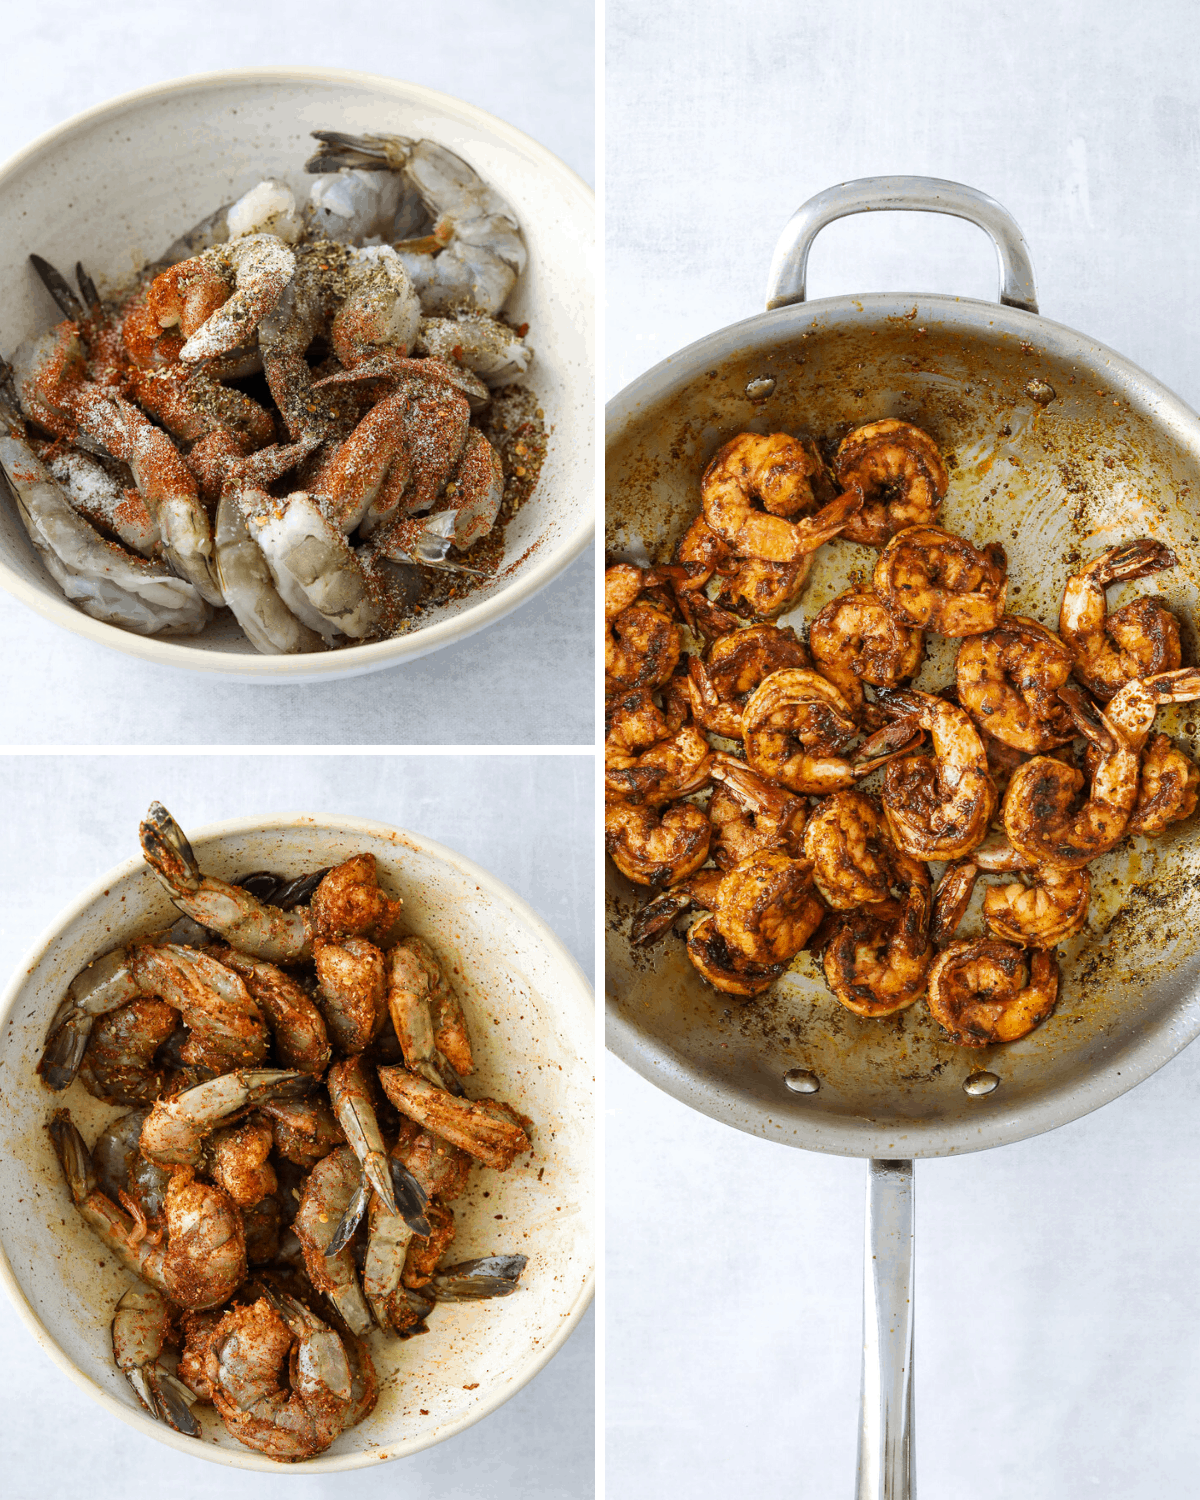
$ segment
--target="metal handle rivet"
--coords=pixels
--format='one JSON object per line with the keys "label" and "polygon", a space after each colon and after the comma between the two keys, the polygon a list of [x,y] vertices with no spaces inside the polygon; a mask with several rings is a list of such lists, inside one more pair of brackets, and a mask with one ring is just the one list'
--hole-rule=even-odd
{"label": "metal handle rivet", "polygon": [[1038,378],[1034,378],[1028,381],[1024,389],[1026,394],[1037,404],[1045,406],[1052,402],[1056,397],[1056,390],[1047,382]]}
{"label": "metal handle rivet", "polygon": [[998,1076],[990,1072],[984,1071],[970,1074],[963,1082],[963,1091],[970,1096],[977,1097],[988,1095],[998,1087],[1000,1080]]}
{"label": "metal handle rivet", "polygon": [[745,394],[752,401],[763,401],[770,397],[775,391],[776,383],[775,377],[760,377],[750,380],[745,388]]}
{"label": "metal handle rivet", "polygon": [[789,1090],[802,1094],[814,1094],[820,1090],[820,1079],[810,1071],[802,1069],[793,1069],[784,1074],[784,1081]]}

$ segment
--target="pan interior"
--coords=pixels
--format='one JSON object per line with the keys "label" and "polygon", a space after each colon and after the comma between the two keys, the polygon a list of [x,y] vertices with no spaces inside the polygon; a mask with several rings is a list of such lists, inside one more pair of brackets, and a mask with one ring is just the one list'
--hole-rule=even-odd
{"label": "pan interior", "polygon": [[[1160,593],[1181,620],[1184,662],[1197,661],[1200,579],[1200,420],[1172,395],[1114,352],[1059,325],[1013,310],[959,299],[887,296],[813,303],[752,319],[703,340],[652,371],[612,403],[607,468],[607,542],[611,555],[633,561],[665,561],[699,507],[699,478],[715,449],[740,431],[784,431],[828,443],[870,419],[898,416],[927,430],[946,455],[952,478],[939,523],[979,544],[999,539],[1009,556],[1009,609],[1056,627],[1063,584],[1079,562],[1120,541],[1151,535],[1176,550],[1176,569],[1109,591],[1110,609],[1142,593]],[[949,1044],[923,1003],[881,1022],[859,1018],[836,1003],[816,962],[803,953],[767,995],[746,1003],[718,994],[699,979],[677,935],[639,952],[626,940],[630,915],[651,895],[608,868],[610,1045],[670,1093],[733,1125],[796,1145],[848,1154],[929,1156],[1001,1144],[1065,1122],[1121,1093],[1173,1056],[1200,1028],[1195,990],[1200,937],[1200,856],[1194,815],[1156,839],[1130,838],[1092,865],[1093,891],[1086,930],[1058,950],[1062,979],[1056,1013],[1027,1039],[1004,1047],[969,1049]],[[837,540],[821,549],[799,606],[780,620],[801,629],[828,600],[855,582],[868,582],[877,553]],[[1155,727],[1200,755],[1200,704],[1161,711]],[[916,686],[935,691],[953,680],[956,642],[934,637]],[[999,1076],[999,1086],[985,1097],[964,1094],[963,1080],[981,1070]],[[783,1074],[806,1069],[821,1081],[818,1093],[793,1094]],[[959,935],[981,934],[979,889]],[[771,396],[751,401],[746,387],[773,380]]]}

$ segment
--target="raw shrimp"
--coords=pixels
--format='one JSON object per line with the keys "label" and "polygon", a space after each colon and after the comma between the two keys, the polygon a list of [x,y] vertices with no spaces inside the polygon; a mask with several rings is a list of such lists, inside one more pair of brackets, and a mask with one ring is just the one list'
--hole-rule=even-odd
{"label": "raw shrimp", "polygon": [[320,986],[317,999],[334,1044],[346,1054],[360,1054],[379,1033],[388,1019],[383,956],[375,945],[361,937],[346,937],[339,943],[328,942],[318,937],[314,944],[314,958]]}
{"label": "raw shrimp", "polygon": [[307,911],[301,910],[284,911],[260,902],[243,888],[201,874],[195,855],[181,828],[162,805],[154,801],[139,829],[144,857],[176,906],[204,927],[221,934],[233,946],[244,953],[273,962],[298,962],[311,955],[311,941]]}
{"label": "raw shrimp", "polygon": [[461,312],[454,318],[428,318],[422,320],[415,346],[416,352],[442,361],[457,360],[480,377],[488,387],[495,388],[511,383],[527,372],[533,354],[521,335],[507,325],[479,312]]}
{"label": "raw shrimp", "polygon": [[[403,939],[386,954],[385,963],[388,1008],[406,1065],[439,1087],[449,1087],[458,1092],[457,1069],[451,1064],[440,1044],[433,997],[438,994],[438,1018],[442,1020],[441,1039],[453,1038],[460,1061],[467,1063],[461,1072],[471,1072],[473,1068],[461,1010],[428,947],[421,939]],[[451,1019],[446,1009],[447,997],[458,1015]]]}
{"label": "raw shrimp", "polygon": [[1086,922],[1090,892],[1090,877],[1087,869],[1067,870],[1033,866],[1004,840],[991,838],[974,850],[967,859],[949,866],[938,885],[934,905],[933,934],[939,946],[946,946],[959,926],[980,872],[1020,872],[1028,878],[987,888],[982,908],[989,933],[1023,947],[1050,948],[1079,932]]}
{"label": "raw shrimp", "polygon": [[437,1134],[421,1128],[415,1121],[402,1116],[396,1142],[392,1149],[391,1156],[394,1166],[404,1168],[406,1182],[415,1184],[427,1200],[436,1195],[444,1201],[454,1200],[465,1191],[472,1162],[470,1154]]}
{"label": "raw shrimp", "polygon": [[128,949],[121,947],[90,961],[73,979],[49,1026],[38,1070],[47,1086],[54,1091],[65,1090],[78,1074],[92,1029],[98,1017],[138,999],[140,991],[129,961]]}
{"label": "raw shrimp", "polygon": [[[854,784],[904,747],[893,738],[898,733],[903,741],[912,739],[912,729],[891,725],[859,747],[858,756],[868,756],[855,765],[844,754],[860,732],[850,706],[836,687],[814,671],[797,668],[779,670],[766,677],[747,702],[742,713],[743,737],[747,762],[754,771],[801,794],[822,795]],[[884,754],[874,754],[880,741],[888,747]]]}
{"label": "raw shrimp", "polygon": [[927,974],[934,951],[928,937],[930,894],[928,879],[913,881],[903,902],[888,898],[841,917],[824,952],[824,973],[839,1003],[856,1014],[874,1018],[891,1015],[912,1005],[925,991]]}
{"label": "raw shrimp", "polygon": [[439,1262],[456,1236],[456,1227],[453,1213],[449,1206],[435,1201],[430,1203],[428,1210],[430,1233],[424,1236],[414,1235],[408,1246],[403,1273],[403,1285],[411,1290],[426,1286],[432,1281]]}
{"label": "raw shrimp", "polygon": [[732,632],[716,641],[709,650],[707,663],[694,656],[687,659],[686,689],[695,721],[705,729],[728,738],[742,738],[741,711],[752,694],[766,676],[785,667],[810,667],[812,660],[792,628],[760,625]]}
{"label": "raw shrimp", "polygon": [[985,732],[1014,749],[1030,754],[1039,754],[1068,742],[1075,734],[1070,714],[1057,692],[1069,680],[1073,663],[1071,653],[1061,640],[1034,619],[1006,614],[994,631],[964,639],[958,651],[956,669],[958,700]]}
{"label": "raw shrimp", "polygon": [[714,922],[717,930],[733,952],[763,967],[788,962],[807,942],[823,917],[825,908],[813,889],[812,864],[776,851],[762,851],[751,856],[725,875],[719,888]]}
{"label": "raw shrimp", "polygon": [[527,1257],[520,1255],[497,1255],[472,1259],[446,1268],[431,1278],[431,1290],[438,1300],[447,1302],[466,1301],[508,1295],[517,1288],[520,1276],[527,1262]]}
{"label": "raw shrimp", "polygon": [[345,1246],[332,1254],[327,1253],[341,1220],[359,1188],[360,1174],[357,1158],[349,1146],[343,1146],[328,1154],[314,1166],[305,1183],[293,1227],[302,1245],[305,1264],[314,1288],[326,1295],[352,1332],[362,1338],[372,1329],[372,1319],[359,1284],[352,1251]]}
{"label": "raw shrimp", "polygon": [[362,1282],[364,1294],[380,1327],[386,1329],[403,1326],[420,1320],[414,1316],[405,1316],[407,1309],[403,1307],[396,1308],[391,1304],[401,1286],[407,1252],[414,1235],[412,1228],[399,1214],[389,1211],[376,1194],[371,1193],[366,1255],[363,1264]]}
{"label": "raw shrimp", "polygon": [[[297,1300],[277,1294],[227,1312],[209,1338],[205,1371],[214,1403],[231,1434],[241,1443],[278,1460],[298,1460],[314,1456],[328,1448],[346,1424],[352,1392],[351,1370],[341,1338]],[[287,1384],[280,1383],[285,1369]]]}
{"label": "raw shrimp", "polygon": [[[705,522],[741,556],[773,563],[794,563],[814,553],[819,546],[842,530],[852,514],[862,506],[862,495],[856,492],[825,500],[833,494],[823,463],[813,445],[782,434],[743,433],[720,449],[709,463],[702,480],[702,503]],[[798,520],[788,519],[820,506],[819,510]],[[754,509],[755,498],[763,505],[761,510]]]}
{"label": "raw shrimp", "polygon": [[828,906],[841,912],[889,899],[895,886],[929,888],[929,876],[922,862],[896,847],[875,800],[856,790],[846,788],[825,798],[813,813],[803,836],[802,856],[812,864],[815,887]]}
{"label": "raw shrimp", "polygon": [[266,1015],[271,1027],[278,1059],[283,1066],[321,1076],[330,1060],[331,1051],[324,1022],[315,1003],[294,979],[274,965],[251,957],[229,946],[219,946],[209,950],[212,958],[241,977],[250,995]]}
{"label": "raw shrimp", "polygon": [[11,430],[3,432],[0,411],[0,461],[22,521],[38,555],[67,598],[93,618],[142,634],[196,634],[212,617],[205,598],[191,581],[177,576],[161,563],[129,552],[115,542],[106,539],[72,507],[56,481],[27,444]]}
{"label": "raw shrimp", "polygon": [[713,828],[714,841],[713,858],[721,870],[729,870],[760,850],[774,849],[798,859],[808,810],[805,800],[765,780],[731,757],[714,755],[712,774],[717,783],[708,806],[708,816]]}
{"label": "raw shrimp", "polygon": [[188,1436],[199,1437],[202,1430],[189,1409],[195,1398],[192,1392],[159,1360],[164,1347],[175,1342],[170,1306],[158,1292],[144,1287],[134,1286],[124,1293],[117,1305],[111,1329],[114,1359],[143,1405],[156,1419]]}
{"label": "raw shrimp", "polygon": [[381,1067],[378,1072],[380,1082],[389,1099],[401,1113],[470,1153],[488,1166],[505,1171],[517,1156],[533,1148],[518,1115],[507,1105],[488,1099],[472,1101],[452,1095],[397,1067]]}
{"label": "raw shrimp", "polygon": [[322,649],[322,637],[293,614],[279,594],[270,567],[248,529],[238,486],[224,488],[218,505],[214,533],[215,563],[224,598],[251,643],[262,654],[298,654]]}
{"label": "raw shrimp", "polygon": [[129,951],[132,972],[142,994],[157,996],[179,1013],[190,1034],[180,1053],[183,1062],[220,1071],[260,1063],[266,1059],[270,1038],[266,1023],[240,977],[208,955],[180,945],[135,943]]}
{"label": "raw shrimp", "polygon": [[200,1166],[205,1158],[205,1138],[233,1116],[268,1098],[293,1098],[311,1093],[317,1082],[311,1075],[291,1070],[269,1069],[244,1069],[220,1075],[169,1099],[156,1101],[143,1126],[141,1136],[141,1151],[151,1160],[163,1165]]}
{"label": "raw shrimp", "polygon": [[362,1172],[390,1214],[398,1214],[388,1163],[386,1148],[379,1130],[369,1084],[359,1056],[334,1064],[326,1078],[332,1107],[349,1145],[358,1158]]}
{"label": "raw shrimp", "polygon": [[897,623],[874,593],[860,587],[837,596],[814,617],[810,630],[809,644],[817,670],[838,688],[859,721],[876,726],[882,717],[864,700],[863,683],[876,687],[895,687],[917,675],[924,657],[924,633]]}
{"label": "raw shrimp", "polygon": [[96,458],[78,449],[64,448],[55,443],[43,451],[45,465],[74,510],[94,525],[113,533],[127,549],[146,557],[153,557],[161,551],[161,535],[136,490],[125,486]]}
{"label": "raw shrimp", "polygon": [[622,874],[636,883],[646,885],[674,884],[700,868],[708,857],[712,825],[703,810],[687,802],[677,802],[663,809],[642,803],[614,802],[605,808],[605,848]]}
{"label": "raw shrimp", "polygon": [[445,970],[431,946],[419,936],[411,935],[402,939],[398,946],[416,955],[421,962],[428,979],[428,1002],[437,1048],[459,1076],[466,1076],[475,1071],[470,1038],[461,1002],[445,975]]}
{"label": "raw shrimp", "polygon": [[239,198],[216,209],[175,240],[153,264],[157,267],[172,266],[195,257],[203,252],[232,238],[256,232],[275,234],[291,245],[304,228],[291,189],[279,179],[263,179]]}
{"label": "raw shrimp", "polygon": [[273,1131],[270,1122],[259,1116],[252,1115],[230,1126],[214,1131],[208,1140],[205,1159],[206,1175],[243,1210],[252,1209],[277,1192],[279,1184],[273,1167],[268,1159],[273,1147]]}
{"label": "raw shrimp", "polygon": [[216,245],[190,260],[177,263],[161,273],[150,286],[146,300],[148,312],[162,329],[178,329],[185,340],[178,357],[189,364],[231,351],[246,342],[263,318],[278,304],[295,270],[295,253],[277,235],[253,233]]}
{"label": "raw shrimp", "polygon": [[140,1148],[140,1133],[149,1109],[139,1109],[119,1117],[104,1128],[93,1145],[91,1157],[101,1191],[114,1203],[120,1203],[135,1220],[133,1238],[149,1237],[151,1244],[160,1242],[165,1225],[165,1203],[172,1172],[143,1157]]}
{"label": "raw shrimp", "polygon": [[681,648],[678,627],[658,604],[637,602],[648,582],[647,573],[630,565],[622,564],[606,569],[604,595],[606,688],[626,689],[636,687],[652,688],[668,681],[679,658]]}
{"label": "raw shrimp", "polygon": [[91,1095],[108,1103],[131,1105],[154,1101],[166,1090],[170,1076],[168,1067],[155,1065],[155,1055],[175,1030],[180,1020],[179,1012],[158,1000],[140,999],[100,1016],[92,1029],[79,1073],[81,1082]]}
{"label": "raw shrimp", "polygon": [[1031,954],[1003,940],[983,939],[951,943],[933,962],[928,974],[929,1010],[956,1044],[972,1047],[1011,1042],[1025,1036],[1050,1015],[1057,1001],[1059,970],[1053,955],[1043,948]]}
{"label": "raw shrimp", "polygon": [[908,716],[910,721],[931,732],[934,758],[917,756],[891,761],[886,770],[882,800],[891,834],[900,849],[920,860],[956,859],[983,841],[998,801],[981,738],[965,711],[941,698],[910,689],[880,690],[885,705]]}
{"label": "raw shrimp", "polygon": [[1163,543],[1143,538],[1109,549],[1067,580],[1060,611],[1059,632],[1074,656],[1075,677],[1098,699],[1106,703],[1130,680],[1177,668],[1182,660],[1178,621],[1160,600],[1142,596],[1108,615],[1105,589],[1114,583],[1128,581],[1176,566],[1176,555]]}
{"label": "raw shrimp", "polygon": [[748,959],[735,949],[730,949],[725,939],[715,926],[715,917],[710,915],[693,924],[687,935],[687,951],[690,960],[702,977],[723,993],[741,998],[750,998],[769,988],[785,969],[785,963],[762,965]]}
{"label": "raw shrimp", "polygon": [[402,173],[405,185],[418,195],[434,228],[427,236],[396,241],[395,246],[413,281],[426,314],[449,312],[462,308],[494,314],[500,311],[527,259],[516,218],[507,202],[484,182],[466,161],[434,142],[387,135],[350,136],[330,131],[312,133],[325,145],[306,165],[306,171],[323,173],[345,167]]}
{"label": "raw shrimp", "polygon": [[948,485],[948,473],[937,446],[926,433],[911,424],[895,419],[884,419],[853,430],[841,441],[834,463],[834,476],[843,490],[863,493],[863,507],[851,518],[842,534],[846,540],[882,549],[894,534],[908,527],[933,523]]}
{"label": "raw shrimp", "polygon": [[895,534],[881,553],[873,573],[873,590],[892,616],[904,626],[925,628],[952,637],[975,635],[995,629],[1004,614],[1007,585],[1007,560],[1002,546],[991,542],[981,551],[962,538],[932,526],[913,526]]}
{"label": "raw shrimp", "polygon": [[165,1198],[166,1243],[155,1243],[145,1233],[145,1225],[132,1221],[101,1191],[89,1153],[67,1110],[54,1113],[49,1129],[72,1199],[86,1224],[127,1268],[166,1294],[176,1304],[195,1309],[218,1306],[227,1300],[245,1277],[247,1268],[244,1233],[239,1210],[220,1189],[195,1179],[191,1168],[179,1168],[172,1174]]}
{"label": "raw shrimp", "polygon": [[310,909],[312,923],[322,939],[338,941],[348,936],[364,936],[378,943],[386,942],[401,913],[403,904],[400,899],[391,897],[378,885],[376,857],[369,853],[360,853],[325,871],[312,895]]}
{"label": "raw shrimp", "polygon": [[287,1161],[310,1168],[344,1142],[345,1137],[329,1106],[324,1100],[311,1098],[298,1100],[272,1098],[261,1103],[261,1112],[272,1120],[275,1151]]}

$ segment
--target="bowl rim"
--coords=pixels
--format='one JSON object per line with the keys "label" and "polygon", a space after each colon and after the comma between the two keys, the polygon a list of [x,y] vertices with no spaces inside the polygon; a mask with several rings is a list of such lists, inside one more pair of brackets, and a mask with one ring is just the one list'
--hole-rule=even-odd
{"label": "bowl rim", "polygon": [[[533,1379],[566,1342],[592,1301],[595,1283],[595,1252],[593,1235],[592,1265],[575,1299],[552,1334],[543,1340],[520,1373],[494,1390],[477,1407],[430,1435],[388,1445],[388,1453],[323,1454],[296,1464],[278,1463],[251,1449],[232,1449],[191,1439],[119,1401],[82,1370],[63,1351],[24,1294],[0,1243],[0,1284],[41,1350],[82,1390],[115,1418],[185,1455],[232,1467],[274,1474],[344,1472],[402,1458],[448,1440],[494,1412]],[[490,897],[505,904],[533,931],[561,966],[561,977],[594,1012],[594,994],[580,965],[549,925],[523,898],[480,865],[435,840],[398,826],[348,815],[288,812],[256,816],[244,816],[205,824],[188,833],[189,841],[202,848],[206,843],[243,834],[289,829],[305,824],[395,841],[395,836],[447,864],[480,887]],[[86,912],[111,886],[144,868],[142,856],[131,856],[94,881],[60,913],[23,956],[0,998],[0,1029],[9,1024],[30,976],[64,928]],[[594,1044],[593,1032],[587,1032],[588,1047]]]}
{"label": "bowl rim", "polygon": [[[253,651],[226,652],[197,649],[171,637],[143,636],[89,617],[66,601],[34,589],[0,555],[0,587],[47,620],[84,638],[154,665],[201,673],[210,679],[290,684],[351,677],[399,665],[465,639],[529,601],[580,556],[595,538],[595,505],[590,514],[564,536],[561,546],[543,556],[535,551],[524,573],[505,588],[454,616],[405,634],[373,643],[299,655],[266,655]],[[447,110],[535,158],[540,169],[559,189],[570,208],[590,212],[594,245],[595,192],[575,171],[533,137],[475,105],[424,85],[358,70],[315,66],[270,65],[206,71],[160,82],[112,96],[45,131],[0,164],[0,187],[39,153],[146,101],[184,95],[228,83],[319,82],[350,84],[400,92],[424,107]]]}

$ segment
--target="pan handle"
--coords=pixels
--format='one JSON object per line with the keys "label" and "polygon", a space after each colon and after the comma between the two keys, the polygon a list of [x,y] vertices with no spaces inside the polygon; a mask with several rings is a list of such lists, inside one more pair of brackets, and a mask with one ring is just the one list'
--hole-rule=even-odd
{"label": "pan handle", "polygon": [[911,1500],[915,1493],[913,1463],[913,1275],[914,1263],[913,1162],[905,1160],[870,1160],[868,1177],[864,1277],[864,1324],[860,1427],[857,1467],[856,1500]]}
{"label": "pan handle", "polygon": [[888,210],[937,212],[963,218],[985,230],[997,250],[1000,276],[999,303],[1037,313],[1038,307],[1033,269],[1025,240],[1013,217],[992,197],[963,184],[935,178],[900,176],[857,179],[834,186],[809,199],[793,214],[775,247],[768,279],[767,310],[805,301],[807,260],[813,241],[821,229],[840,218],[864,212]]}

